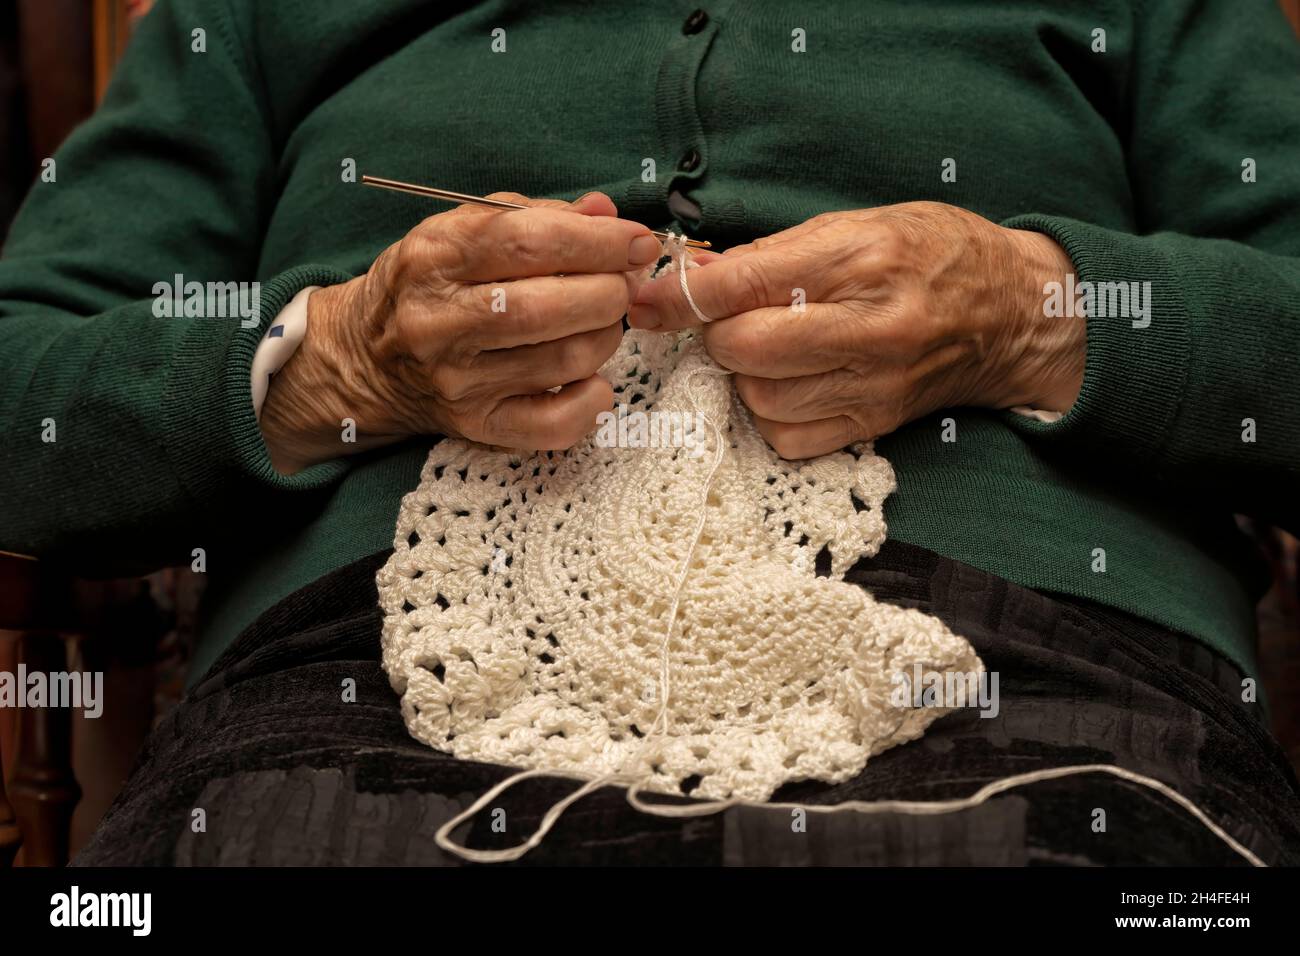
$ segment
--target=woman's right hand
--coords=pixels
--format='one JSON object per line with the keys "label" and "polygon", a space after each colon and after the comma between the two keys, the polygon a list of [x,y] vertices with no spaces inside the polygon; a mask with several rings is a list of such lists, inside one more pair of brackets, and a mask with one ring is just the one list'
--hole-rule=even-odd
{"label": "woman's right hand", "polygon": [[[613,407],[612,387],[596,373],[617,348],[637,274],[658,257],[661,245],[646,226],[620,219],[610,198],[593,192],[571,204],[498,192],[491,197],[529,205],[527,210],[501,210],[467,205],[427,218],[377,257],[367,274],[346,283],[317,290],[309,296],[307,333],[298,349],[270,384],[260,425],[274,467],[288,475],[312,464],[422,434],[440,434],[526,450],[561,449],[576,443],[594,427],[597,414]],[[355,442],[343,441],[345,419],[355,423]]]}

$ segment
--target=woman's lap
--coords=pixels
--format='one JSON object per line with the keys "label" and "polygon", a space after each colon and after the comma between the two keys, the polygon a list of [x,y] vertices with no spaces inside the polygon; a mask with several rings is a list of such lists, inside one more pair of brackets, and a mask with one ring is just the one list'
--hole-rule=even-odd
{"label": "woman's lap", "polygon": [[[334,573],[282,601],[254,623],[152,735],[131,779],[76,863],[81,864],[457,864],[433,842],[436,829],[513,770],[455,760],[410,738],[380,665],[374,573],[387,557],[380,553]],[[1159,779],[1191,799],[1225,830],[1270,864],[1300,860],[1300,803],[1291,769],[1265,727],[1257,705],[1241,702],[1241,675],[1232,664],[1196,642],[1108,608],[1041,595],[915,547],[892,541],[848,576],[882,599],[934,613],[973,644],[999,683],[995,716],[967,707],[940,718],[919,741],[877,755],[856,779],[831,787],[811,782],[786,786],[773,799],[803,805],[892,798],[934,800],[964,796],[1003,776],[1067,765],[1109,763]],[[1160,794],[1111,776],[1087,775],[1031,784],[971,810],[936,816],[797,813],[789,809],[745,807],[683,821],[644,815],[629,807],[620,790],[606,788],[574,804],[525,863],[624,864],[1237,864],[1243,860],[1182,808]],[[549,806],[576,785],[569,781],[532,778],[494,802],[505,814],[481,813],[457,837],[476,848],[508,847],[527,838]]]}

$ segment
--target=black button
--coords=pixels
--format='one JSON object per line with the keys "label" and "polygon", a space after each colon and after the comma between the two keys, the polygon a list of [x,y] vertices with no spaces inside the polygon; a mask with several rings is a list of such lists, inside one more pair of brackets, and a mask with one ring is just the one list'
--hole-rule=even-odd
{"label": "black button", "polygon": [[683,25],[682,30],[683,34],[688,35],[699,33],[707,25],[709,17],[707,13],[701,9],[695,9],[688,17]]}
{"label": "black button", "polygon": [[679,170],[688,173],[693,171],[700,165],[701,159],[700,153],[696,149],[692,148],[682,156],[679,162]]}

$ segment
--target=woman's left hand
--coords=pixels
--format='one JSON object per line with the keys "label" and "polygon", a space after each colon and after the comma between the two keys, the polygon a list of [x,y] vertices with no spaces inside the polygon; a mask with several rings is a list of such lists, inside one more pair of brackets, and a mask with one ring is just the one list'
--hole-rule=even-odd
{"label": "woman's left hand", "polygon": [[[939,409],[961,406],[1004,408],[1021,405],[1066,412],[1079,394],[1084,369],[1085,319],[1044,316],[1044,285],[1074,271],[1068,255],[1047,235],[1003,228],[969,211],[942,203],[917,202],[876,208],[823,214],[785,231],[730,250],[687,272],[690,295],[710,323],[702,329],[706,348],[718,364],[732,371],[738,393],[752,411],[759,430],[782,458],[799,459],[835,451],[855,441],[873,439]],[[671,331],[700,324],[673,274],[642,286],[628,315],[631,326]]]}

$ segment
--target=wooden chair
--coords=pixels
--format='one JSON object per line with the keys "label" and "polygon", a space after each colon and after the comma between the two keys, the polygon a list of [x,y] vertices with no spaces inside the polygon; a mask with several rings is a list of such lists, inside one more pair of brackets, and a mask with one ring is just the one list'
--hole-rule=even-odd
{"label": "wooden chair", "polygon": [[[160,637],[169,629],[172,620],[156,606],[146,579],[86,581],[31,558],[0,552],[0,634],[9,663],[0,668],[16,675],[21,663],[28,673],[96,671],[108,675],[138,665],[148,669]],[[0,772],[0,865],[11,865],[20,848],[25,866],[62,866],[68,861],[73,814],[83,794],[73,771],[74,713],[67,708],[17,708],[6,712],[8,734],[0,733],[0,765],[9,771],[7,788]],[[137,717],[153,713],[153,688],[150,682],[124,682],[104,680],[102,707],[112,732],[96,742],[97,749],[112,746],[125,751],[125,763],[131,761],[149,725]],[[137,715],[135,720],[122,720],[122,715]]]}
{"label": "wooden chair", "polygon": [[[0,863],[10,865],[25,838],[27,863],[41,866],[61,865],[67,861],[69,824],[73,810],[81,794],[71,769],[70,713],[65,710],[20,708],[15,711],[17,748],[11,763],[8,799],[0,773]],[[46,573],[38,561],[20,556],[0,552],[0,628],[17,633],[15,663],[22,662],[29,670],[58,671],[67,670],[65,645],[57,629],[65,609],[63,579]]]}

